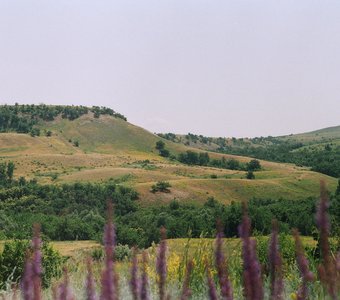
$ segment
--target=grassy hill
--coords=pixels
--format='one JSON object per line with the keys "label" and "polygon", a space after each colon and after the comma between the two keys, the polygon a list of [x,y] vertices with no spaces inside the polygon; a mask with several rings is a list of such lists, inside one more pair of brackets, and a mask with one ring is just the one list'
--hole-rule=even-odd
{"label": "grassy hill", "polygon": [[[198,166],[189,166],[161,157],[155,147],[156,142],[162,138],[111,114],[94,117],[94,113],[90,111],[72,120],[57,115],[52,121],[40,121],[34,126],[41,131],[40,136],[32,136],[28,134],[9,132],[0,133],[0,161],[13,161],[16,166],[16,176],[23,176],[36,179],[41,183],[48,183],[52,182],[59,184],[66,182],[89,181],[103,181],[111,179],[119,183],[136,188],[140,195],[140,200],[144,205],[165,203],[174,199],[195,203],[203,203],[209,197],[214,197],[221,202],[226,203],[248,199],[253,197],[302,199],[311,196],[318,196],[320,179],[324,179],[332,191],[336,188],[337,180],[331,177],[311,171],[307,168],[298,167],[292,164],[285,164],[265,161],[261,161],[262,170],[255,173],[255,180],[245,180],[246,171],[241,171]],[[187,145],[163,139],[168,150],[173,154],[177,155],[188,150],[204,151]],[[170,182],[172,186],[169,193],[151,193],[150,189],[152,185],[161,180]],[[245,163],[249,161],[249,157],[209,152],[211,158],[232,158]],[[50,136],[43,134],[50,131]]]}
{"label": "grassy hill", "polygon": [[170,133],[158,135],[162,137],[177,143],[203,150],[252,157],[265,160],[284,163],[293,163],[300,166],[308,167],[312,170],[334,177],[340,178],[340,126],[336,126],[315,131],[299,134],[275,137],[270,136],[266,137],[244,138],[226,138],[220,137],[216,138],[193,134],[181,135],[177,135]]}

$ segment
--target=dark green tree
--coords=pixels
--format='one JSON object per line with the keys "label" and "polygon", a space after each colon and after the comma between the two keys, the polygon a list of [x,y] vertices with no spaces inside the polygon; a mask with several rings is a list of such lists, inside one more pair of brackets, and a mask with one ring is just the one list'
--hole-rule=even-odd
{"label": "dark green tree", "polygon": [[165,143],[161,140],[160,140],[156,142],[156,149],[159,150],[163,150],[165,147]]}
{"label": "dark green tree", "polygon": [[338,179],[338,183],[337,188],[335,194],[337,196],[339,196],[340,194],[340,179]]}
{"label": "dark green tree", "polygon": [[250,180],[255,179],[255,175],[254,175],[253,171],[248,171],[246,175],[247,180],[248,179],[252,179]]}
{"label": "dark green tree", "polygon": [[251,161],[247,163],[247,170],[250,171],[256,171],[261,169],[261,165],[259,161],[255,159],[251,160]]}
{"label": "dark green tree", "polygon": [[10,182],[11,180],[12,182],[14,173],[15,165],[14,163],[10,161],[7,165],[7,177]]}

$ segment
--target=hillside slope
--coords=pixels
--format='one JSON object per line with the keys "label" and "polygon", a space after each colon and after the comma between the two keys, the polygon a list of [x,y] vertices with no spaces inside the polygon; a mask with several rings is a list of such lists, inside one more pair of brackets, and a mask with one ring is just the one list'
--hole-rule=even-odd
{"label": "hillside slope", "polygon": [[[334,178],[292,165],[261,161],[262,170],[255,173],[255,180],[245,180],[245,171],[241,171],[198,166],[190,166],[161,157],[155,148],[155,144],[160,138],[150,132],[116,117],[105,115],[94,118],[93,113],[87,113],[74,120],[64,119],[58,117],[53,121],[39,123],[38,127],[43,132],[51,131],[51,136],[32,136],[28,134],[10,133],[0,133],[0,161],[12,160],[16,165],[16,176],[23,176],[36,179],[42,183],[54,182],[58,184],[65,182],[114,180],[118,183],[134,187],[140,194],[140,202],[146,205],[168,202],[174,199],[195,203],[204,203],[208,197],[214,197],[221,202],[226,203],[248,199],[253,197],[299,199],[318,195],[320,179],[325,179],[330,189],[334,190],[337,182]],[[169,181],[172,186],[169,193],[150,193],[150,187],[159,180]],[[201,151],[184,145],[165,140],[166,148],[176,155],[188,150]],[[213,158],[232,158],[242,162],[248,162],[251,158],[247,157],[216,153],[208,153]]]}
{"label": "hillside slope", "polygon": [[336,126],[305,133],[275,137],[270,136],[266,137],[244,138],[226,138],[220,137],[216,138],[193,134],[179,135],[168,133],[158,135],[176,143],[189,146],[197,149],[221,153],[245,156],[266,160],[285,163],[293,163],[297,165],[309,167],[314,171],[320,172],[333,177],[340,178],[340,126]]}

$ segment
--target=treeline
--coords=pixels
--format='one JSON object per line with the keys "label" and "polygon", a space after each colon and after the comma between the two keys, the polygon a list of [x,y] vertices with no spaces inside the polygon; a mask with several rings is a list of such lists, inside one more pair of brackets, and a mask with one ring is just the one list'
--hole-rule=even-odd
{"label": "treeline", "polygon": [[[220,203],[212,198],[211,198],[202,206],[182,204],[174,200],[169,205],[157,207],[141,208],[134,212],[118,217],[118,240],[122,243],[142,247],[146,247],[154,241],[158,241],[159,237],[159,229],[162,225],[167,228],[167,236],[170,238],[181,238],[190,236],[196,238],[202,236],[213,238],[216,233],[216,220],[221,220],[224,230],[225,237],[238,237],[238,228],[242,218],[242,208],[240,203],[233,203],[227,206]],[[272,219],[278,219],[280,226],[280,232],[290,234],[292,228],[298,228],[302,235],[314,236],[316,231],[314,215],[315,215],[317,199],[309,198],[304,200],[262,199],[253,199],[248,202],[249,208],[249,213],[252,220],[253,232],[259,235],[266,235],[270,234],[272,226]],[[331,209],[330,209],[334,234],[338,236],[340,225],[340,196],[333,195],[331,199]]]}
{"label": "treeline", "polygon": [[250,156],[255,158],[278,162],[293,163],[299,166],[305,166],[309,167],[314,171],[338,178],[340,177],[340,145],[332,144],[304,146],[301,143],[285,141],[287,142],[278,143],[273,145],[269,145],[265,147],[260,146],[260,147],[249,146],[242,148],[225,147],[218,150],[219,152],[237,155]]}
{"label": "treeline", "polygon": [[78,240],[96,239],[100,236],[105,220],[105,213],[108,200],[113,202],[115,209],[115,214],[117,217],[137,210],[137,205],[136,200],[138,197],[137,192],[129,188],[118,185],[113,182],[101,183],[81,183],[57,185],[40,185],[34,180],[27,181],[23,176],[17,180],[9,180],[9,175],[2,181],[0,181],[0,239],[25,238],[29,237],[33,223],[41,223],[43,234],[48,238],[54,240]]}
{"label": "treeline", "polygon": [[156,142],[156,148],[159,152],[160,155],[164,157],[168,157],[174,160],[178,160],[180,162],[184,164],[191,165],[204,166],[208,166],[225,169],[236,170],[249,171],[253,172],[256,171],[261,170],[261,165],[259,161],[255,159],[252,160],[247,163],[242,163],[235,159],[226,159],[224,156],[220,159],[211,159],[208,152],[197,152],[189,150],[181,153],[177,156],[171,154],[169,150],[165,148],[165,143],[161,140]]}
{"label": "treeline", "polygon": [[65,119],[74,120],[91,111],[97,119],[102,115],[109,115],[126,120],[126,117],[109,108],[94,106],[90,108],[83,106],[58,106],[39,104],[41,105],[22,105],[16,104],[14,105],[0,105],[0,132],[4,132],[33,133],[35,136],[34,130],[38,130],[35,126],[39,124],[40,121],[53,121],[58,115]]}
{"label": "treeline", "polygon": [[211,159],[207,152],[202,153],[202,152],[198,153],[190,150],[185,152],[178,155],[178,160],[182,163],[190,165],[209,166],[218,168],[234,170],[251,171],[256,171],[261,170],[261,165],[259,161],[255,159],[250,161],[247,163],[242,163],[237,160],[233,159],[226,159],[224,156],[220,159]]}
{"label": "treeline", "polygon": [[174,142],[188,144],[186,145],[201,143],[202,149],[206,145],[214,145],[216,148],[216,152],[228,154],[246,156],[270,161],[286,163],[293,163],[299,166],[305,166],[309,167],[314,171],[338,178],[340,177],[340,145],[331,142],[325,143],[326,140],[321,140],[321,142],[313,144],[307,144],[297,140],[272,137],[238,138],[213,138],[189,133],[185,135],[183,140],[179,137],[172,133],[158,134],[161,137]]}
{"label": "treeline", "polygon": [[[100,239],[105,220],[106,209],[108,200],[113,201],[118,243],[146,247],[159,240],[159,227],[166,226],[168,238],[198,237],[202,235],[214,238],[216,226],[216,220],[220,219],[224,225],[224,232],[227,237],[236,237],[238,233],[238,226],[241,221],[242,209],[240,203],[232,203],[228,205],[224,205],[212,198],[208,199],[204,205],[196,205],[182,204],[175,200],[166,205],[154,207],[145,207],[138,205],[138,193],[130,188],[119,185],[112,181],[104,183],[81,183],[57,185],[40,185],[35,180],[28,181],[23,178],[14,180],[11,174],[11,163],[1,167],[3,179],[0,183],[0,239],[26,238],[30,236],[33,223],[41,223],[43,236],[48,239],[57,240],[77,240]],[[252,219],[254,232],[261,234],[268,234],[271,230],[271,222],[274,217],[280,222],[281,232],[289,232],[291,228],[296,227],[304,235],[312,235],[315,231],[314,215],[316,210],[316,199],[309,198],[304,200],[256,199],[249,200],[249,213]],[[332,196],[330,210],[333,226],[333,232],[338,234],[340,230],[340,183],[337,190]]]}

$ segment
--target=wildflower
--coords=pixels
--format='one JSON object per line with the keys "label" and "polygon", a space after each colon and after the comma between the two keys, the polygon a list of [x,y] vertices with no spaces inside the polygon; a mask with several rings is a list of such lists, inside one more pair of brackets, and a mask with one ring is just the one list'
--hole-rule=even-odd
{"label": "wildflower", "polygon": [[167,271],[166,258],[166,248],[167,250],[166,241],[166,231],[164,227],[162,227],[161,230],[161,240],[159,245],[157,258],[156,265],[156,266],[158,277],[159,296],[160,300],[165,300],[166,298],[165,292],[166,278]]}
{"label": "wildflower", "polygon": [[243,203],[243,213],[242,222],[239,228],[239,232],[242,240],[242,256],[244,265],[243,268],[244,295],[247,300],[261,300],[264,296],[262,279],[261,278],[261,268],[257,258],[256,251],[256,241],[251,239],[250,238],[251,223],[249,217],[246,203]]}
{"label": "wildflower", "polygon": [[320,187],[321,192],[320,195],[320,201],[318,206],[316,220],[320,235],[320,242],[322,262],[318,267],[318,271],[321,282],[328,292],[332,299],[337,299],[337,295],[336,282],[337,277],[336,264],[331,254],[330,249],[329,239],[330,229],[330,223],[327,211],[329,206],[329,201],[325,184],[325,182],[321,180]]}
{"label": "wildflower", "polygon": [[28,256],[26,262],[22,283],[22,293],[25,300],[41,300],[41,278],[42,272],[41,249],[40,226],[35,224],[33,228],[33,232],[34,232],[32,241],[32,245],[33,253],[31,257]]}
{"label": "wildflower", "polygon": [[300,237],[298,232],[295,228],[295,230],[293,230],[293,234],[295,241],[295,248],[297,264],[302,278],[302,284],[299,289],[297,293],[297,299],[299,300],[303,300],[308,298],[308,289],[307,285],[309,281],[310,282],[314,280],[314,276],[313,274],[309,269],[309,263],[306,257],[305,256],[304,251]]}
{"label": "wildflower", "polygon": [[232,290],[231,284],[228,277],[228,273],[226,260],[223,251],[222,247],[223,245],[223,232],[221,228],[221,224],[219,222],[218,224],[218,233],[216,239],[215,261],[216,266],[218,273],[219,282],[221,291],[221,296],[223,300],[231,300],[233,299]]}
{"label": "wildflower", "polygon": [[135,248],[133,251],[133,255],[130,272],[130,280],[129,282],[132,295],[134,300],[138,300],[139,290],[140,282],[139,284],[138,273],[138,269],[137,252]]}
{"label": "wildflower", "polygon": [[282,269],[282,260],[281,255],[279,251],[278,236],[278,224],[276,220],[274,220],[272,226],[272,232],[270,241],[269,254],[270,275],[271,283],[271,294],[270,299],[274,300],[278,300],[283,299],[283,293],[284,287]]}
{"label": "wildflower", "polygon": [[75,298],[70,288],[69,283],[69,279],[68,274],[66,268],[64,271],[64,278],[63,282],[60,283],[55,292],[54,299],[55,300],[75,300]]}
{"label": "wildflower", "polygon": [[206,263],[207,280],[208,288],[208,295],[210,300],[217,300],[218,298],[215,284],[212,278],[211,271],[209,267],[208,263]]}
{"label": "wildflower", "polygon": [[193,262],[194,261],[190,260],[187,265],[186,270],[186,272],[184,281],[181,295],[180,300],[186,300],[190,297],[192,292],[191,291],[189,287],[191,273],[193,268]]}
{"label": "wildflower", "polygon": [[148,291],[149,287],[149,283],[147,271],[147,263],[148,261],[147,254],[144,250],[143,254],[142,269],[141,285],[140,292],[140,299],[143,300],[149,300],[149,293]]}
{"label": "wildflower", "polygon": [[102,288],[100,300],[118,300],[118,278],[115,272],[114,264],[113,259],[114,259],[115,241],[115,231],[114,226],[112,222],[112,207],[113,206],[109,205],[108,216],[108,220],[105,226],[104,235],[105,259],[105,266],[104,270],[102,274],[101,283]]}
{"label": "wildflower", "polygon": [[95,287],[95,283],[93,275],[92,266],[92,262],[91,258],[88,258],[87,261],[87,275],[85,284],[86,290],[86,299],[89,300],[93,300],[97,299],[96,296]]}

